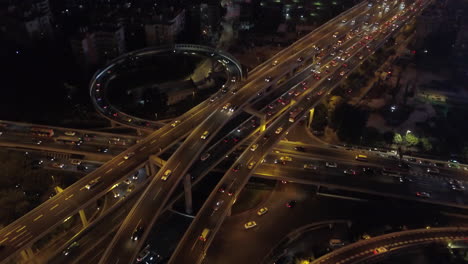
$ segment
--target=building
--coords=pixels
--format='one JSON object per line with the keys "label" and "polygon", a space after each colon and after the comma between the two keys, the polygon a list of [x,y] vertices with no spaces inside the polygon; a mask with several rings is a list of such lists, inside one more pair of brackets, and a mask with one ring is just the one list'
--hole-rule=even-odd
{"label": "building", "polygon": [[220,11],[219,6],[204,3],[200,5],[200,25],[201,39],[202,43],[210,45],[214,45],[217,43],[220,36],[221,24],[221,15]]}
{"label": "building", "polygon": [[83,66],[90,66],[104,64],[110,60],[122,54],[126,51],[125,45],[124,28],[120,25],[106,24],[102,23],[95,26],[91,29],[87,28],[82,28],[78,34],[70,40],[73,52],[78,63]]}
{"label": "building", "polygon": [[185,25],[185,9],[175,11],[172,7],[169,11],[159,14],[153,15],[145,24],[146,42],[147,46],[154,46],[167,44],[171,44],[175,42],[178,34],[182,31]]}

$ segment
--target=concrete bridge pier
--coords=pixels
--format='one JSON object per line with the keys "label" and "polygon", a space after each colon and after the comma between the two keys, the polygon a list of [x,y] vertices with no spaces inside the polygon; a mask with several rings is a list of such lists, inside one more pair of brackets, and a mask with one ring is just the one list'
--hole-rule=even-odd
{"label": "concrete bridge pier", "polygon": [[191,175],[188,173],[187,173],[184,178],[184,185],[185,203],[185,212],[188,214],[192,214],[193,212],[192,196],[192,192],[191,187],[192,187],[191,180]]}

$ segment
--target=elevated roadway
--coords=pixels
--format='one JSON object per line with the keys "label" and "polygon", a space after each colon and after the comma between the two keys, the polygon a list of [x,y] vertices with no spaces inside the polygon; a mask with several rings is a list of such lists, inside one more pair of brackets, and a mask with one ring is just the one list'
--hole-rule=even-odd
{"label": "elevated roadway", "polygon": [[[209,143],[209,139],[220,130],[229,119],[236,115],[239,110],[248,105],[251,100],[284,77],[293,75],[302,69],[300,62],[309,62],[316,54],[316,50],[311,48],[319,32],[324,37],[329,30],[324,30],[327,26],[301,39],[304,46],[300,49],[290,49],[292,54],[283,55],[275,58],[282,63],[255,76],[251,75],[242,85],[238,92],[230,98],[229,103],[238,109],[232,112],[219,110],[214,112],[199,126],[193,131],[157,174],[139,200],[126,219],[101,259],[100,263],[130,263],[135,257],[138,252],[168,197],[183,177],[191,178],[186,175],[189,168],[194,163],[194,157],[199,156],[204,147]],[[143,228],[142,241],[133,243],[128,239],[137,228]],[[366,11],[352,9],[350,12],[362,13]],[[206,139],[202,139],[205,132],[209,134]],[[305,57],[299,59],[297,53]],[[304,39],[313,40],[305,43]],[[169,175],[166,180],[164,174]]]}
{"label": "elevated roadway", "polygon": [[[242,153],[236,162],[224,176],[216,188],[210,195],[185,234],[171,258],[169,263],[201,263],[208,248],[223,220],[230,212],[231,205],[235,202],[238,195],[250,176],[273,147],[298,120],[289,121],[289,112],[281,116],[263,133],[254,140],[252,146],[257,144],[262,151],[252,151],[248,149]],[[375,15],[380,25],[377,31],[365,37],[368,43],[361,45],[366,47],[357,49],[364,57],[368,56],[381,46],[390,35],[416,13],[416,8],[421,6],[420,1],[411,5],[404,10],[397,5],[392,7],[386,15]],[[309,109],[313,107],[345,77],[353,69],[359,65],[356,50],[350,52],[350,58],[346,60],[346,64],[350,65],[347,70],[334,70],[323,78],[330,77],[327,82],[320,81],[320,90],[314,90],[313,96],[307,98],[308,92],[299,97],[294,109],[301,109],[299,116],[303,115]],[[234,191],[232,197],[217,191],[225,184]],[[211,231],[204,242],[198,239],[205,228]],[[363,24],[368,21],[358,21]],[[371,12],[378,12],[377,8]],[[326,69],[320,69],[322,73]],[[390,24],[393,29],[389,30]]]}
{"label": "elevated roadway", "polygon": [[380,259],[386,255],[390,255],[395,253],[410,246],[416,246],[431,243],[447,244],[453,241],[468,240],[468,228],[464,227],[446,227],[444,228],[439,228],[421,229],[406,231],[391,233],[366,240],[362,240],[336,250],[313,261],[311,264],[339,264],[364,263],[364,261],[369,261],[376,258]]}

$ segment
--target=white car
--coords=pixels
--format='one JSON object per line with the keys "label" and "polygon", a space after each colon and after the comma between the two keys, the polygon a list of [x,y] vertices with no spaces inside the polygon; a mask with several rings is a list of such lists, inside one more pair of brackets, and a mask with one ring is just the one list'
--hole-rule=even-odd
{"label": "white car", "polygon": [[257,225],[255,221],[251,221],[247,222],[245,225],[244,223],[244,228],[246,229],[250,229],[256,227]]}
{"label": "white car", "polygon": [[277,128],[275,132],[276,134],[280,134],[282,132],[283,128],[282,127],[278,127],[280,128]]}
{"label": "white car", "polygon": [[76,132],[72,131],[65,131],[64,134],[68,136],[75,136]]}
{"label": "white car", "polygon": [[331,168],[337,168],[337,164],[333,162],[326,162],[326,167]]}

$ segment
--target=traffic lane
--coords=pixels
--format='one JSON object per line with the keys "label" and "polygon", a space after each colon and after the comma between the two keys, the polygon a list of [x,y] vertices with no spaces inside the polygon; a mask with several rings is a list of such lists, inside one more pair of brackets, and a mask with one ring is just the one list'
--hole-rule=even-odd
{"label": "traffic lane", "polygon": [[[39,215],[34,214],[35,210],[32,211],[31,214],[23,219],[26,223],[20,227],[21,237],[18,236],[8,240],[8,236],[17,229],[17,226],[13,226],[8,233],[8,227],[3,230],[6,234],[4,235],[5,241],[8,246],[7,248],[14,250],[14,247],[18,247],[25,243],[32,238],[32,234],[39,233],[44,230],[51,228],[49,224],[51,220],[62,215],[61,219],[64,219],[71,214],[64,214],[64,212],[71,211],[75,212],[77,209],[76,205],[85,205],[89,204],[88,197],[90,193],[96,193],[97,190],[100,184],[96,185],[96,189],[87,190],[84,186],[88,183],[84,183],[84,185],[73,185],[69,187],[68,194],[65,196],[63,192],[49,199],[49,201],[53,201],[47,208],[43,208],[43,212],[45,209],[49,213],[43,213]],[[103,179],[103,184],[109,184],[116,181],[113,179],[108,183]],[[5,249],[2,253],[6,252]]]}
{"label": "traffic lane", "polygon": [[[244,160],[240,162],[244,163],[246,161]],[[240,159],[241,161],[242,159],[242,155]],[[209,198],[210,200],[211,202],[211,197]],[[248,154],[247,156],[249,156]]]}
{"label": "traffic lane", "polygon": [[[206,263],[261,263],[261,260],[290,232],[295,229],[311,223],[325,219],[345,219],[352,215],[351,206],[343,210],[321,210],[324,208],[337,208],[332,205],[342,206],[343,200],[337,200],[327,201],[325,206],[323,200],[318,200],[311,192],[310,187],[292,183],[290,184],[280,184],[274,189],[269,197],[255,208],[226,218],[212,244],[207,252]],[[244,224],[252,220],[257,222],[257,227],[248,230],[244,229]],[[266,207],[269,209],[267,213],[261,216],[257,216],[257,210],[262,207]],[[288,208],[285,204],[292,200],[296,200],[298,204],[293,208]],[[350,201],[344,201],[347,203],[357,203]]]}
{"label": "traffic lane", "polygon": [[[412,171],[418,172],[419,175],[428,174],[427,170],[430,166],[414,163],[410,163],[399,160],[396,156],[384,156],[381,152],[361,150],[334,148],[300,144],[282,141],[274,152],[279,151],[286,154],[295,155],[300,158],[305,156],[316,157],[320,157],[336,161],[340,160],[345,163],[365,166],[368,164],[372,166],[396,168],[394,169],[401,171],[402,176]],[[463,170],[451,168],[439,168],[440,173],[432,174],[433,177],[438,177],[442,180],[452,179],[465,180],[465,174]],[[358,161],[354,160],[357,154],[363,154],[367,156],[368,161]],[[407,169],[404,169],[398,166],[403,163],[411,166]],[[300,151],[293,149],[298,146],[304,147],[304,151]]]}
{"label": "traffic lane", "polygon": [[288,181],[304,183],[310,183],[315,185],[326,184],[347,190],[367,192],[371,194],[389,196],[417,201],[433,203],[440,203],[465,208],[466,204],[460,204],[457,198],[460,195],[443,190],[431,190],[431,197],[427,198],[416,196],[416,192],[421,192],[426,191],[426,186],[418,186],[416,182],[414,185],[410,184],[402,184],[387,182],[381,182],[378,177],[361,177],[354,175],[347,175],[337,170],[333,171],[331,169],[328,173],[319,172],[307,173],[304,169],[289,167],[285,167],[268,165],[260,167],[254,174],[271,179],[280,179]]}
{"label": "traffic lane", "polygon": [[[193,133],[193,136],[188,138],[185,144],[176,151],[171,159],[169,159],[163,169],[156,175],[126,219],[106,252],[105,257],[100,261],[106,261],[106,263],[116,263],[120,261],[128,262],[136,256],[138,247],[140,249],[143,242],[130,244],[129,241],[132,234],[140,225],[144,227],[143,238],[148,234],[150,230],[149,226],[155,221],[160,211],[181,178],[183,178],[190,165],[203,149],[207,141],[201,138],[205,131],[198,127]],[[208,123],[208,130],[212,132],[206,138],[212,137],[213,130],[216,131],[224,121],[226,113],[219,112],[212,115],[213,122]],[[161,178],[169,169],[171,172],[165,181]],[[189,164],[186,166],[181,166],[181,164]]]}
{"label": "traffic lane", "polygon": [[[101,244],[101,240],[106,238],[117,229],[123,219],[131,208],[132,204],[137,200],[137,196],[132,196],[129,200],[125,200],[125,204],[120,208],[111,212],[102,219],[94,226],[85,230],[85,232],[81,233],[79,237],[73,240],[79,243],[79,247],[77,248],[67,256],[60,254],[48,262],[52,264],[55,263],[65,263],[76,262],[81,263],[83,255],[87,255],[90,250],[91,250],[99,244]],[[72,257],[75,260],[71,260]],[[71,242],[67,244],[74,243]]]}
{"label": "traffic lane", "polygon": [[418,230],[403,232],[392,233],[372,238],[371,239],[352,244],[341,249],[341,250],[332,252],[316,260],[311,263],[352,263],[359,262],[360,259],[366,259],[373,255],[379,255],[373,251],[380,247],[384,247],[388,250],[398,249],[411,244],[425,243],[429,242],[438,241],[440,242],[459,238],[458,240],[464,239],[468,233],[466,229],[462,230],[459,228],[453,228],[454,231],[447,231],[448,228],[442,228],[435,230]]}

